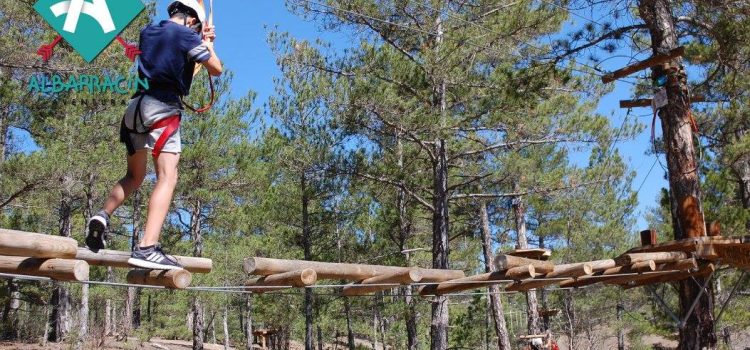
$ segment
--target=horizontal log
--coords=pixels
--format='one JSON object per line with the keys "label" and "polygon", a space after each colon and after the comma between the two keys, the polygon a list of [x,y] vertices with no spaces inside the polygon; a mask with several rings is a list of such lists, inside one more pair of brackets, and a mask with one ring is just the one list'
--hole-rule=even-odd
{"label": "horizontal log", "polygon": [[617,265],[614,259],[605,259],[601,260],[598,260],[586,262],[591,266],[593,273],[605,270],[611,268],[616,267]]}
{"label": "horizontal log", "polygon": [[569,277],[574,278],[592,274],[593,270],[590,264],[584,262],[582,263],[578,263],[559,265],[555,265],[554,269],[555,270],[545,275],[546,278]]}
{"label": "horizontal log", "polygon": [[635,263],[647,261],[652,260],[657,263],[671,262],[689,258],[685,252],[652,252],[650,253],[626,253],[615,259],[618,265],[631,265]]}
{"label": "horizontal log", "polygon": [[628,66],[604,75],[602,78],[603,83],[609,83],[637,72],[652,67],[665,63],[675,58],[682,56],[684,53],[685,48],[681,46],[672,50],[667,55],[655,55],[647,59]]}
{"label": "horizontal log", "polygon": [[554,264],[550,262],[514,256],[507,254],[499,254],[494,259],[494,265],[497,271],[504,271],[512,268],[531,265],[535,268],[535,273],[542,274],[546,274],[554,271]]}
{"label": "horizontal log", "polygon": [[253,275],[260,275],[264,276],[276,274],[308,268],[315,270],[319,279],[332,279],[354,281],[360,281],[377,276],[385,274],[394,274],[415,269],[423,276],[422,281],[427,282],[440,282],[465,277],[464,272],[459,270],[430,269],[386,266],[374,265],[320,262],[299,260],[291,260],[251,257],[244,260],[244,269],[246,273]]}
{"label": "horizontal log", "polygon": [[[78,248],[74,258],[87,261],[90,265],[116,267],[127,268],[132,268],[127,261],[131,256],[131,252],[108,250],[100,250],[95,253],[86,248]],[[187,271],[195,273],[209,273],[212,269],[212,260],[205,258],[188,257],[180,256],[173,256],[183,267]]]}
{"label": "horizontal log", "polygon": [[530,249],[517,249],[513,251],[506,253],[506,254],[514,256],[527,258],[531,259],[542,260],[548,260],[551,256],[551,251],[547,249],[539,248],[534,248]]}
{"label": "horizontal log", "polygon": [[[342,293],[343,296],[355,296],[371,294],[380,291],[394,288],[396,284],[399,285],[407,285],[413,283],[419,283],[422,279],[422,275],[418,270],[414,269],[408,271],[400,272],[396,274],[391,274],[378,276],[364,280],[358,283],[348,285],[343,288]],[[381,284],[393,284],[390,286],[385,286]]]}
{"label": "horizontal log", "polygon": [[183,269],[171,270],[156,270],[134,269],[129,271],[126,277],[127,282],[131,284],[142,285],[160,286],[172,289],[184,289],[188,287],[192,280],[192,274],[188,271]]}
{"label": "horizontal log", "polygon": [[[630,278],[636,276],[640,273],[652,271],[656,270],[656,264],[651,260],[647,261],[641,262],[628,266],[616,266],[596,273],[590,276],[582,276],[575,280],[563,281],[559,284],[561,288],[576,288],[598,283],[602,283],[609,280],[618,279],[625,277]],[[629,274],[632,276],[617,276],[615,275]]]}
{"label": "horizontal log", "polygon": [[672,272],[665,272],[665,273],[637,280],[627,282],[621,286],[625,289],[629,289],[649,285],[676,282],[692,277],[706,277],[715,271],[715,265],[710,263],[699,267],[697,271],[693,272],[678,271]]}
{"label": "horizontal log", "polygon": [[698,264],[695,258],[691,258],[689,259],[685,259],[674,262],[664,263],[658,265],[657,268],[658,270],[667,271],[672,270],[685,271],[694,270],[698,268]]}
{"label": "horizontal log", "polygon": [[261,293],[275,290],[284,289],[291,287],[302,288],[315,284],[317,282],[318,278],[316,271],[308,268],[300,270],[254,278],[249,280],[244,284],[248,287],[254,287],[247,289],[253,292]]}
{"label": "horizontal log", "polygon": [[0,256],[0,273],[45,277],[60,281],[87,281],[89,278],[89,264],[84,261],[79,260],[54,258],[48,259],[31,258],[12,256]]}
{"label": "horizontal log", "polygon": [[0,255],[40,258],[50,258],[73,259],[76,257],[77,244],[76,240],[66,237],[4,229],[0,228]]}
{"label": "horizontal log", "polygon": [[500,283],[507,282],[513,280],[507,275],[520,276],[532,276],[535,274],[533,265],[527,265],[513,268],[505,271],[499,271],[488,273],[447,281],[437,284],[423,286],[419,288],[419,294],[423,296],[434,295],[441,295],[480,288]]}
{"label": "horizontal log", "polygon": [[722,237],[724,236],[714,237],[707,236],[703,237],[696,237],[666,242],[648,246],[640,247],[636,247],[629,250],[625,253],[665,252],[679,251],[686,252],[695,252],[698,247],[702,244],[740,244],[750,242],[750,239],[746,239],[745,237]]}

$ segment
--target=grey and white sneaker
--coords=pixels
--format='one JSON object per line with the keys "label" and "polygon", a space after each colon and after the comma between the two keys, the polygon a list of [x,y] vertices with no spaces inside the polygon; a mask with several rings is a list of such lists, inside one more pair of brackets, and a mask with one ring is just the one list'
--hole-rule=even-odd
{"label": "grey and white sneaker", "polygon": [[174,257],[167,255],[162,251],[161,246],[157,244],[158,245],[142,248],[137,246],[133,251],[131,256],[128,260],[128,264],[132,266],[146,269],[163,270],[183,269],[182,265],[178,263]]}
{"label": "grey and white sneaker", "polygon": [[98,213],[89,219],[87,226],[88,228],[88,233],[85,242],[91,251],[97,252],[101,249],[104,249],[106,245],[105,240],[105,235],[108,225],[109,215],[103,210]]}

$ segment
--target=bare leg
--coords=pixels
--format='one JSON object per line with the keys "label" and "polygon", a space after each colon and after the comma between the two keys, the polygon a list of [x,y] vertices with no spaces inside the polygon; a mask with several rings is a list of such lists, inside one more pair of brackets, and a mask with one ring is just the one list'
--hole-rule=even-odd
{"label": "bare leg", "polygon": [[173,193],[177,183],[178,173],[177,168],[180,156],[180,154],[162,152],[159,157],[155,161],[155,167],[157,179],[154,189],[149,202],[145,231],[139,246],[142,247],[152,246],[158,243],[163,224],[166,218],[171,204]]}
{"label": "bare leg", "polygon": [[128,198],[130,194],[140,186],[146,174],[147,163],[147,154],[146,150],[142,150],[127,158],[127,173],[112,189],[109,196],[104,205],[104,210],[110,215]]}

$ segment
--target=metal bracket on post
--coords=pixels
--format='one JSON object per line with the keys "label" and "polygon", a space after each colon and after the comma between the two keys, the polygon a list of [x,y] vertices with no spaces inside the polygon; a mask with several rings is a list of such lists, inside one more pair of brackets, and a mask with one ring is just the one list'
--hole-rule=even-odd
{"label": "metal bracket on post", "polygon": [[680,322],[680,320],[667,304],[658,294],[655,290],[656,288],[654,287],[652,288],[646,288],[656,299],[661,305],[662,307],[674,321],[675,325],[679,326]]}
{"label": "metal bracket on post", "polygon": [[741,283],[744,279],[747,273],[747,271],[743,270],[742,274],[736,282],[729,295],[727,299],[723,303],[719,313],[718,314],[715,319],[715,324],[718,323],[725,310],[729,303],[733,298],[737,291]]}
{"label": "metal bracket on post", "polygon": [[686,313],[684,319],[678,323],[678,328],[682,330],[685,326],[687,321],[702,297],[708,286],[713,276],[715,271],[712,271],[704,283],[698,295],[693,302],[691,306]]}

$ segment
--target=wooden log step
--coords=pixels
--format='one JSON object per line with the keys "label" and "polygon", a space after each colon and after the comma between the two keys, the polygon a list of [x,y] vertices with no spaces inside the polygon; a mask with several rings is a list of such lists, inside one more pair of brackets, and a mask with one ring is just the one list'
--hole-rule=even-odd
{"label": "wooden log step", "polygon": [[[253,288],[248,288],[249,291],[260,293],[292,287],[303,288],[314,284],[318,281],[318,276],[315,270],[307,268],[305,269],[260,277],[250,279],[244,284],[248,287],[255,287]],[[256,287],[269,287],[267,288],[254,288]]]}
{"label": "wooden log step", "polygon": [[507,254],[500,254],[495,257],[493,262],[496,269],[496,271],[503,271],[522,266],[532,265],[535,269],[535,273],[542,274],[546,274],[554,271],[554,264],[550,262],[514,256]]}
{"label": "wooden log step", "polygon": [[72,259],[76,258],[77,242],[72,238],[35,233],[4,229],[0,228],[0,255],[40,258],[51,258]]}
{"label": "wooden log step", "polygon": [[184,289],[188,287],[192,280],[192,274],[188,271],[183,269],[173,270],[156,270],[134,269],[129,271],[126,277],[127,282],[131,284],[142,285],[160,286],[172,289]]}
{"label": "wooden log step", "polygon": [[[375,276],[401,273],[413,269],[408,267],[400,267],[373,265],[340,263],[333,263],[297,260],[271,259],[272,258],[251,257],[244,260],[244,269],[247,274],[265,276],[303,269],[314,269],[319,279],[332,279],[354,281],[361,281]],[[464,272],[459,270],[425,269],[420,268],[416,268],[422,276],[422,282],[440,282],[465,277]]]}
{"label": "wooden log step", "polygon": [[357,296],[371,294],[380,291],[394,288],[397,286],[384,286],[381,284],[389,284],[408,285],[412,283],[417,283],[422,280],[422,276],[419,270],[415,269],[394,274],[382,275],[370,278],[354,284],[350,284],[344,287],[342,291],[342,296]]}
{"label": "wooden log step", "polygon": [[535,274],[535,269],[533,265],[526,265],[512,268],[504,271],[499,271],[477,275],[467,277],[443,282],[438,284],[423,286],[419,288],[419,294],[423,296],[436,295],[441,295],[453,293],[461,291],[470,290],[510,281],[516,279],[527,278]]}
{"label": "wooden log step", "polygon": [[[602,283],[610,280],[626,278],[632,278],[636,276],[640,273],[648,272],[656,270],[656,263],[652,260],[639,262],[629,266],[616,266],[596,273],[590,276],[582,276],[575,280],[571,280],[563,281],[559,284],[561,288],[576,288],[598,283]],[[629,274],[632,276],[612,276],[615,275],[621,275],[623,274]]]}
{"label": "wooden log step", "polygon": [[568,277],[575,278],[592,274],[593,270],[590,264],[586,262],[581,263],[576,263],[560,265],[555,265],[553,271],[549,273],[544,276],[545,278],[549,278]]}
{"label": "wooden log step", "polygon": [[631,265],[635,263],[645,261],[652,260],[657,263],[671,262],[689,258],[688,254],[684,252],[651,252],[649,253],[627,253],[615,259],[618,265]]}
{"label": "wooden log step", "polygon": [[19,275],[45,277],[60,281],[87,281],[89,278],[89,264],[84,261],[71,259],[60,259],[56,258],[46,259],[11,256],[0,256],[0,273],[16,274]]}
{"label": "wooden log step", "polygon": [[[103,266],[126,268],[134,268],[127,263],[131,255],[128,251],[100,250],[95,253],[86,248],[78,248],[74,258],[87,261],[90,265]],[[180,256],[172,256],[181,264],[185,270],[195,273],[209,273],[212,269],[212,260],[205,258],[188,257]]]}

